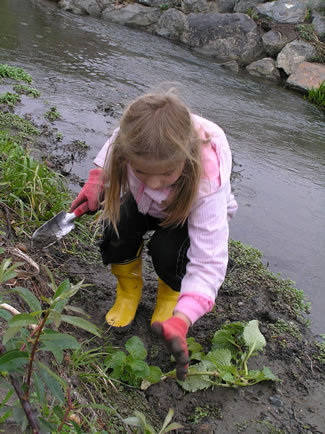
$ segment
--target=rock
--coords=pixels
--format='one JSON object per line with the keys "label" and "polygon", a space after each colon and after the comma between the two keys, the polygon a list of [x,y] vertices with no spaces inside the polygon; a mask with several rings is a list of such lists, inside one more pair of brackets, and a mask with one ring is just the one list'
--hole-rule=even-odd
{"label": "rock", "polygon": [[107,21],[110,21],[119,24],[128,25],[126,26],[144,28],[149,31],[158,22],[160,18],[162,13],[159,8],[149,8],[145,6],[138,4],[128,4],[127,6],[120,9],[116,9],[106,8],[102,14],[102,18]]}
{"label": "rock", "polygon": [[251,75],[256,76],[262,77],[274,80],[278,80],[280,78],[280,74],[277,68],[276,69],[275,61],[271,58],[263,58],[252,63],[246,67],[246,69]]}
{"label": "rock", "polygon": [[312,15],[313,17],[312,24],[316,33],[320,35],[325,33],[325,16],[316,11],[313,11]]}
{"label": "rock", "polygon": [[308,4],[308,0],[276,0],[276,1],[264,3],[256,6],[256,10],[260,15],[265,17],[270,18],[275,21],[281,23],[291,23],[296,24],[304,22],[307,12]]}
{"label": "rock", "polygon": [[291,42],[278,30],[270,30],[263,35],[262,38],[264,49],[268,55],[272,57],[276,57],[277,55],[288,42]]}
{"label": "rock", "polygon": [[217,5],[215,1],[212,2],[207,0],[182,0],[182,5],[181,9],[185,14],[194,13],[207,13],[218,12],[218,10]]}
{"label": "rock", "polygon": [[101,10],[99,6],[96,1],[97,0],[60,0],[58,4],[59,7],[63,9],[71,12],[78,15],[90,15],[95,17],[99,17],[101,14]]}
{"label": "rock", "polygon": [[299,63],[311,60],[316,54],[316,50],[313,45],[305,41],[295,40],[286,45],[277,56],[276,64],[277,68],[282,68],[288,76],[289,75],[294,72],[296,68]]}
{"label": "rock", "polygon": [[239,66],[237,62],[235,61],[229,61],[219,64],[219,66],[224,67],[222,68],[230,70],[234,72],[238,72],[239,70]]}
{"label": "rock", "polygon": [[186,15],[182,12],[175,9],[171,9],[164,12],[161,16],[155,29],[155,33],[160,36],[173,40],[180,40],[184,30],[188,27]]}
{"label": "rock", "polygon": [[270,403],[274,406],[278,407],[282,407],[283,406],[283,402],[278,396],[274,395],[275,396],[270,396],[269,399]]}
{"label": "rock", "polygon": [[286,82],[286,87],[288,87],[299,91],[306,92],[313,88],[318,88],[325,79],[325,66],[324,64],[305,62],[301,62],[297,67],[294,73],[289,76]]}
{"label": "rock", "polygon": [[217,12],[222,13],[226,13],[233,12],[236,1],[237,0],[215,0],[217,8]]}
{"label": "rock", "polygon": [[188,21],[189,26],[187,31],[183,34],[182,41],[191,47],[196,51],[213,57],[221,61],[235,60],[242,65],[246,65],[261,57],[264,51],[261,38],[258,32],[256,23],[247,15],[239,13],[229,14],[228,13],[222,14],[214,13],[216,14],[188,14]]}
{"label": "rock", "polygon": [[137,3],[141,4],[145,6],[155,7],[160,8],[166,6],[169,8],[173,8],[181,5],[181,1],[179,0],[137,0]]}
{"label": "rock", "polygon": [[246,13],[251,9],[264,2],[264,0],[236,0],[234,8],[234,12],[239,12]]}

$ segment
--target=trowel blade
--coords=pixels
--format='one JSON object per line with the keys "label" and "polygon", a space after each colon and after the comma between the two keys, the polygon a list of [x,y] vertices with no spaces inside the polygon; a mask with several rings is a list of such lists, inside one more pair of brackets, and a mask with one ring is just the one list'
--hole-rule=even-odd
{"label": "trowel blade", "polygon": [[69,213],[62,211],[47,222],[37,229],[32,236],[32,244],[39,248],[46,247],[52,244],[60,239],[71,231],[75,226],[73,221],[77,216],[73,213]]}

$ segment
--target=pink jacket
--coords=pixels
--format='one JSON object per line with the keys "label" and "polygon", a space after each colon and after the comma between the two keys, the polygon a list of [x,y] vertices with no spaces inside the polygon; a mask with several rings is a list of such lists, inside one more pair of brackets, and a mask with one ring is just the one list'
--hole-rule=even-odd
{"label": "pink jacket", "polygon": [[[202,146],[201,156],[204,170],[204,174],[201,179],[198,196],[192,207],[188,219],[188,229],[190,244],[187,254],[189,261],[182,283],[180,294],[175,310],[183,313],[189,317],[192,323],[211,310],[220,287],[224,280],[227,268],[228,258],[228,241],[229,233],[228,220],[234,216],[238,207],[231,190],[230,179],[232,164],[231,152],[225,135],[222,129],[214,123],[196,115],[192,115],[194,125],[202,139],[210,138],[210,142]],[[129,165],[128,170],[128,178],[130,189],[137,203],[140,212],[160,218],[164,217],[162,202],[168,197],[169,189],[160,191],[150,189],[138,180]],[[108,149],[118,133],[118,128],[100,151],[94,161],[96,165],[103,167]]]}

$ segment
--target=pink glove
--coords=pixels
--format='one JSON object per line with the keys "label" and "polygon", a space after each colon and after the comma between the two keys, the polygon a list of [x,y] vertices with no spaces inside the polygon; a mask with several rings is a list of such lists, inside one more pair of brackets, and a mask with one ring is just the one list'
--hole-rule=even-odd
{"label": "pink glove", "polygon": [[189,359],[186,338],[188,326],[184,320],[180,318],[176,317],[172,317],[167,320],[162,322],[154,322],[152,325],[152,330],[164,340],[168,348],[175,358],[176,362],[176,375],[178,380],[184,381],[188,369],[189,363]]}
{"label": "pink glove", "polygon": [[103,183],[101,179],[102,173],[102,168],[92,169],[89,174],[89,178],[83,187],[75,200],[71,204],[70,212],[74,212],[77,217],[79,217],[86,213],[90,211],[97,211],[100,205],[100,196],[103,190]]}

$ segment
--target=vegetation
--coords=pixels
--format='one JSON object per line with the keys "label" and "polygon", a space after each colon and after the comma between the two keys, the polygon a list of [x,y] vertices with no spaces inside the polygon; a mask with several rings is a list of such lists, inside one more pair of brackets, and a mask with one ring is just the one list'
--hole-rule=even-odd
{"label": "vegetation", "polygon": [[19,95],[15,93],[9,92],[4,93],[6,94],[0,95],[0,104],[6,104],[10,107],[14,107],[17,103],[21,101],[21,99]]}
{"label": "vegetation", "polygon": [[318,88],[313,88],[308,91],[308,95],[307,96],[308,101],[316,105],[320,108],[324,110],[325,110],[325,79],[320,85]]}
{"label": "vegetation", "polygon": [[60,114],[55,106],[53,106],[45,113],[44,117],[48,119],[51,122],[55,122],[53,121],[57,120],[61,119],[61,114]]}
{"label": "vegetation", "polygon": [[6,64],[0,64],[0,78],[8,78],[19,81],[23,81],[28,83],[32,83],[32,78],[29,74],[25,72],[23,68],[19,67],[10,66]]}
{"label": "vegetation", "polygon": [[19,94],[24,94],[28,96],[30,96],[34,98],[38,98],[41,94],[41,92],[35,88],[26,85],[20,84],[15,84],[13,87],[14,90]]}
{"label": "vegetation", "polygon": [[304,40],[311,43],[315,48],[317,53],[314,59],[313,60],[320,63],[325,63],[325,44],[323,40],[317,35],[312,24],[300,24],[296,26],[296,28],[300,37]]}

